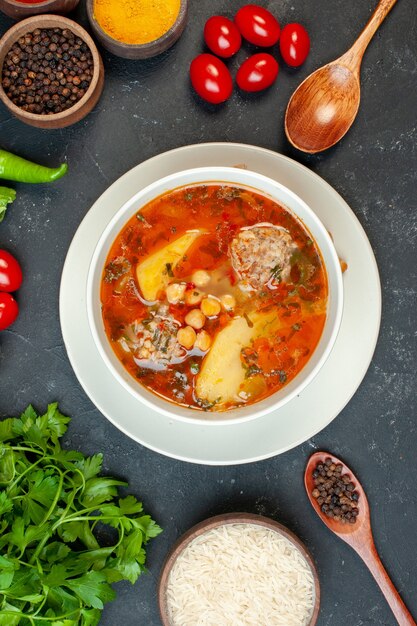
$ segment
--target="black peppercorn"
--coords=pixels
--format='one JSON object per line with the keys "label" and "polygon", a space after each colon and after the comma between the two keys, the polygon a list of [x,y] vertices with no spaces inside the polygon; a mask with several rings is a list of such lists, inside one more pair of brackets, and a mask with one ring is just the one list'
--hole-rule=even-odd
{"label": "black peppercorn", "polygon": [[343,470],[342,464],[333,462],[333,460],[328,456],[323,463],[318,463],[312,473],[314,488],[312,491],[312,495],[316,500],[321,510],[325,515],[338,521],[344,524],[348,523],[354,524],[359,514],[358,504],[359,498],[359,493],[355,490],[355,486],[349,474],[342,474]]}

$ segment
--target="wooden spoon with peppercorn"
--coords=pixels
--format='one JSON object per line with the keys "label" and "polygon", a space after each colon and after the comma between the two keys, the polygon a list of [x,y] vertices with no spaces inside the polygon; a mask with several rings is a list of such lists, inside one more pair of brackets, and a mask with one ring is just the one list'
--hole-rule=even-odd
{"label": "wooden spoon with peppercorn", "polygon": [[358,553],[370,571],[384,595],[400,626],[417,626],[394,586],[380,559],[375,546],[371,528],[369,504],[362,486],[351,470],[335,456],[325,452],[317,452],[310,457],[305,470],[304,482],[308,497],[315,511],[328,528],[349,545]]}

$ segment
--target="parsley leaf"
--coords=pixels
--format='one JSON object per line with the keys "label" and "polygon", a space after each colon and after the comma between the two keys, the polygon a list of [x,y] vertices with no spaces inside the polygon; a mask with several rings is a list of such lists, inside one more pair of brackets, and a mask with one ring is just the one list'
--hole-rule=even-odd
{"label": "parsley leaf", "polygon": [[101,453],[91,457],[83,458],[75,463],[76,467],[81,471],[86,481],[96,476],[100,473],[102,466],[103,459],[103,455]]}
{"label": "parsley leaf", "polygon": [[7,209],[7,205],[11,203],[15,200],[16,196],[16,191],[12,189],[0,186],[0,223],[4,219]]}
{"label": "parsley leaf", "polygon": [[98,609],[104,609],[104,603],[112,601],[115,597],[115,592],[107,582],[105,575],[103,572],[90,571],[76,579],[66,580],[64,584],[70,589],[84,602],[86,606]]}

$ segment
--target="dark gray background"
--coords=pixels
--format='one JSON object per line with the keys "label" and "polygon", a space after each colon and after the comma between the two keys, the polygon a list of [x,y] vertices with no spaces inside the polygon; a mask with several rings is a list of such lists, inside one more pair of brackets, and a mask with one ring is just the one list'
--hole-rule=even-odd
{"label": "dark gray background", "polygon": [[[416,376],[416,267],[417,11],[416,0],[400,0],[374,38],[365,57],[362,70],[362,104],[356,124],[337,147],[320,156],[308,157],[290,148],[284,137],[283,116],[290,94],[308,73],[347,50],[370,15],[376,0],[277,0],[261,3],[273,10],[283,24],[293,21],[304,22],[312,38],[312,51],[305,65],[296,72],[282,66],[276,85],[258,97],[246,97],[235,91],[228,104],[215,110],[197,100],[189,86],[188,64],[203,49],[202,32],[205,20],[215,12],[232,16],[243,1],[191,0],[189,25],[175,48],[148,62],[125,61],[103,52],[107,84],[98,107],[83,122],[62,131],[44,131],[30,128],[11,118],[2,106],[0,113],[0,147],[53,166],[67,159],[71,171],[66,178],[51,187],[16,185],[19,197],[0,226],[0,246],[16,254],[23,266],[25,281],[18,295],[21,312],[14,326],[0,334],[0,416],[16,415],[31,402],[42,411],[48,402],[58,400],[62,411],[74,417],[64,443],[88,453],[105,452],[105,471],[126,479],[165,532],[148,547],[149,573],[134,586],[119,584],[117,600],[105,609],[102,626],[157,626],[159,622],[155,593],[160,566],[170,545],[187,528],[210,515],[237,510],[266,514],[286,524],[303,539],[316,559],[322,587],[320,626],[396,624],[382,596],[360,559],[320,523],[304,495],[302,479],[305,462],[313,449],[329,449],[346,460],[362,480],[372,508],[375,537],[380,554],[410,610],[417,617],[417,479]],[[356,395],[333,423],[312,440],[275,459],[244,466],[220,468],[191,465],[166,458],[137,445],[113,427],[93,406],[75,378],[63,345],[58,316],[59,281],[68,246],[82,218],[99,195],[123,173],[140,162],[170,148],[192,143],[223,140],[252,143],[289,155],[307,165],[335,187],[353,208],[369,237],[379,265],[383,291],[383,311],[381,333],[371,367]],[[230,64],[233,70],[249,51],[246,46]],[[85,8],[81,5],[73,16],[85,24]],[[0,32],[11,26],[11,20],[0,17]]]}

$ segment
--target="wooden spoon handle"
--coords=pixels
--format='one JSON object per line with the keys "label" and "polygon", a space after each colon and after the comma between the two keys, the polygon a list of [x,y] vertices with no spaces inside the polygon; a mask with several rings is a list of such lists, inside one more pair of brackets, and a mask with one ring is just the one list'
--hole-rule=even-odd
{"label": "wooden spoon handle", "polygon": [[393,584],[380,559],[373,541],[369,543],[364,543],[360,546],[354,547],[365,563],[379,586],[389,605],[399,625],[400,626],[417,626],[411,615]]}
{"label": "wooden spoon handle", "polygon": [[363,55],[368,45],[376,31],[395,4],[396,4],[397,0],[380,0],[374,12],[363,30],[353,45],[341,58],[346,66],[353,71],[359,71]]}

